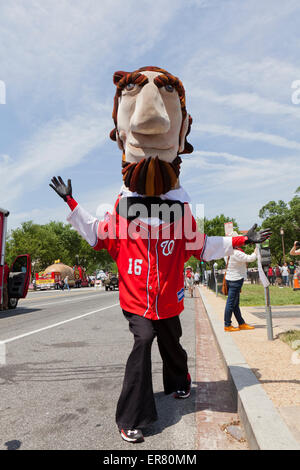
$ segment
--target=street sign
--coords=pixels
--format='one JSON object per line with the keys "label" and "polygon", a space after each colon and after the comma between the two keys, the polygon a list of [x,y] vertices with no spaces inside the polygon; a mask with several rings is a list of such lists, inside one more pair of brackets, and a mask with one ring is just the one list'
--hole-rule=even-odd
{"label": "street sign", "polygon": [[269,340],[273,340],[273,335],[272,316],[270,300],[269,285],[269,283],[263,271],[263,265],[262,254],[263,250],[267,250],[269,248],[263,248],[258,244],[257,243],[258,255],[258,266],[260,278],[262,283],[264,287],[265,295],[265,309],[266,313],[267,331],[268,338]]}
{"label": "street sign", "polygon": [[225,236],[231,236],[231,235],[233,231],[233,222],[226,222],[228,223],[224,223]]}

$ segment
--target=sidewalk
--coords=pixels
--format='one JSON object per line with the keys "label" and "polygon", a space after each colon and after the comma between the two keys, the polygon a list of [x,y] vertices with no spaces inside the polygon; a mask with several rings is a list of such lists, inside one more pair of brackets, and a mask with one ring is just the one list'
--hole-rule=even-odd
{"label": "sidewalk", "polygon": [[[196,295],[195,300],[196,354],[196,368],[195,375],[196,381],[193,379],[193,386],[196,385],[195,392],[195,415],[197,432],[196,433],[195,449],[200,450],[250,450],[245,438],[245,434],[237,413],[237,405],[232,392],[232,385],[230,381],[220,353],[203,303],[200,296]],[[185,303],[190,303],[189,297]]]}
{"label": "sidewalk", "polygon": [[264,314],[264,307],[241,307],[242,314],[246,322],[255,326],[255,330],[230,333],[224,333],[223,321],[225,302],[225,297],[216,294],[205,287],[201,286],[199,290],[208,317],[216,338],[225,366],[236,390],[240,418],[244,426],[250,448],[273,449],[300,449],[300,360],[293,360],[293,351],[278,338],[278,334],[289,329],[300,329],[300,306],[272,307],[274,341],[269,341],[267,337],[266,320]]}

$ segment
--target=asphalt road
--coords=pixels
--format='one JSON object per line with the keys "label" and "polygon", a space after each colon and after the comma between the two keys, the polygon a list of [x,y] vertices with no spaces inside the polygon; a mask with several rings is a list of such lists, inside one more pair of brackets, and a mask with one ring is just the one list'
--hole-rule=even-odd
{"label": "asphalt road", "polygon": [[[121,388],[126,361],[132,346],[132,336],[119,306],[118,293],[86,288],[77,290],[33,292],[20,302],[18,309],[0,314],[0,339],[4,364],[0,365],[1,398],[0,403],[0,449],[73,449],[132,450],[132,445],[121,440],[115,422],[115,410]],[[175,400],[171,395],[165,396],[163,392],[160,354],[155,340],[152,350],[154,390],[159,420],[145,431],[145,442],[134,446],[134,450],[142,449],[149,450],[195,449],[196,427],[194,390],[189,400]],[[195,316],[193,299],[185,299],[185,312],[181,316],[183,331],[182,344],[189,356],[189,367],[193,378],[195,367]]]}

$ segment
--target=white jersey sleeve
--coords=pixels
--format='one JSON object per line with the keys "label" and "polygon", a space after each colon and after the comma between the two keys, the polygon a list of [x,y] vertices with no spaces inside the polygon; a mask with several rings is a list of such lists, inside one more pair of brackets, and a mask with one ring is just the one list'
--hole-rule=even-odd
{"label": "white jersey sleeve", "polygon": [[229,256],[233,254],[232,237],[208,236],[206,236],[205,241],[205,245],[202,254],[202,258],[204,261],[208,261],[222,258],[225,256]]}
{"label": "white jersey sleeve", "polygon": [[68,215],[67,220],[84,239],[93,247],[97,244],[97,237],[99,221],[94,217],[90,214],[78,204],[72,212]]}

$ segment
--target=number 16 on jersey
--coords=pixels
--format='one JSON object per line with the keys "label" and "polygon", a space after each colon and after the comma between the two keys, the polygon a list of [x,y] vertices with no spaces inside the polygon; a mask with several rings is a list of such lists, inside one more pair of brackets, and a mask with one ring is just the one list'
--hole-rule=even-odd
{"label": "number 16 on jersey", "polygon": [[135,259],[129,258],[129,265],[128,274],[133,274],[133,271],[135,275],[141,275],[142,267],[141,267],[143,260],[141,259]]}

